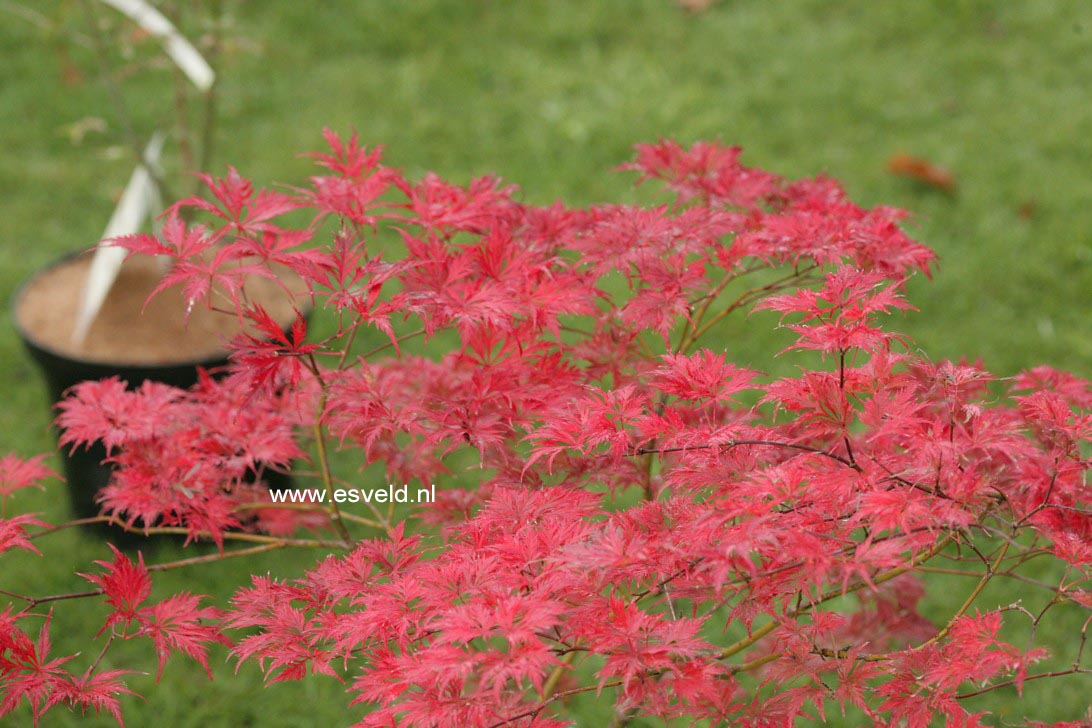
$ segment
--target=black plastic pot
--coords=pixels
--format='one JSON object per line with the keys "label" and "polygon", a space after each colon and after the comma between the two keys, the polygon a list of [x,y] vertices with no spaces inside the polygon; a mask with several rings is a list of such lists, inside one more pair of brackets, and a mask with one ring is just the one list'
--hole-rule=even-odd
{"label": "black plastic pot", "polygon": [[[117,376],[133,388],[149,380],[187,389],[198,382],[198,368],[215,371],[228,364],[226,356],[208,357],[160,365],[137,364],[121,362],[84,361],[55,350],[35,339],[18,321],[19,304],[25,292],[42,274],[80,255],[76,253],[62,257],[22,284],[13,298],[11,311],[14,325],[25,347],[44,378],[48,389],[50,404],[55,405],[63,399],[68,389],[81,382]],[[74,518],[89,518],[100,515],[96,495],[110,480],[113,468],[106,461],[106,449],[98,442],[88,448],[62,449],[60,454]],[[147,540],[116,527],[94,524],[89,529],[119,544],[130,545]],[[262,475],[270,487],[285,488],[292,485],[291,476],[269,470]]]}

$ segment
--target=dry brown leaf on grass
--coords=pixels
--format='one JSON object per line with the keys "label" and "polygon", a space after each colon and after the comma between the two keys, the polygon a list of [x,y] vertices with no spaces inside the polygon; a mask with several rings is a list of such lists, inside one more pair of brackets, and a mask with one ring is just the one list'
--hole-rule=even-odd
{"label": "dry brown leaf on grass", "polygon": [[683,10],[693,13],[700,13],[710,8],[713,4],[715,0],[676,0],[676,4]]}
{"label": "dry brown leaf on grass", "polygon": [[890,173],[912,179],[924,185],[949,193],[954,193],[956,189],[956,182],[952,173],[948,170],[925,159],[905,153],[897,153],[888,159],[887,168]]}
{"label": "dry brown leaf on grass", "polygon": [[85,81],[85,76],[82,70],[77,63],[75,63],[67,49],[63,47],[57,47],[56,52],[60,69],[60,79],[63,85],[70,87],[81,86]]}
{"label": "dry brown leaf on grass", "polygon": [[1038,210],[1038,201],[1033,198],[1029,198],[1020,202],[1017,208],[1017,213],[1018,217],[1024,220],[1029,220],[1035,217]]}
{"label": "dry brown leaf on grass", "polygon": [[64,135],[73,146],[77,146],[81,145],[86,137],[91,134],[104,134],[107,130],[107,123],[103,118],[95,116],[86,116],[75,121],[65,125],[59,128],[60,133]]}

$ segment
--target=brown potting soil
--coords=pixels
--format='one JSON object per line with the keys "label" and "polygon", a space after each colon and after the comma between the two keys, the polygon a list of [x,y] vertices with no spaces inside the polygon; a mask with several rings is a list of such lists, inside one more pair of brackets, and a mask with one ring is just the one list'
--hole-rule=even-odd
{"label": "brown potting soil", "polygon": [[[72,342],[73,329],[91,259],[91,255],[82,255],[45,270],[27,285],[16,303],[16,318],[20,327],[39,346],[69,357],[93,362],[144,365],[156,365],[205,361],[224,355],[228,341],[242,331],[237,315],[209,309],[204,300],[195,304],[186,320],[186,302],[180,286],[169,287],[148,301],[149,297],[164,273],[156,258],[136,256],[125,262],[84,342],[78,346]],[[252,276],[246,281],[246,293],[251,302],[260,304],[276,321],[286,326],[295,318],[293,298],[276,282]],[[299,279],[289,277],[288,287],[299,291]],[[232,308],[225,300],[219,308]]]}

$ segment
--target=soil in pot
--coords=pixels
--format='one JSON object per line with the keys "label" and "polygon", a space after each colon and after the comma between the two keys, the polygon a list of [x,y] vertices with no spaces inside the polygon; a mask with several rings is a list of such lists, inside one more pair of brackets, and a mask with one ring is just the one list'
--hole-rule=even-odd
{"label": "soil in pot", "polygon": [[[240,332],[240,321],[235,315],[208,309],[203,303],[192,308],[187,321],[185,299],[179,288],[170,288],[147,300],[164,274],[157,260],[140,255],[125,262],[83,344],[72,342],[72,332],[91,259],[87,254],[66,258],[41,272],[23,287],[13,305],[15,321],[28,350],[44,373],[54,404],[74,383],[117,375],[133,386],[150,379],[185,388],[196,382],[198,367],[212,368],[226,363],[226,343]],[[97,515],[96,493],[109,481],[110,467],[101,463],[107,454],[101,447],[61,453],[74,513],[79,519]],[[306,297],[293,302],[293,297],[274,281],[255,278],[246,283],[250,300],[263,306],[275,320],[288,328],[295,317],[295,306],[306,306]],[[284,278],[291,290],[303,290],[302,281],[285,272]],[[290,479],[266,472],[272,486],[286,487]],[[124,532],[109,529],[111,541],[126,541]]]}
{"label": "soil in pot", "polygon": [[[19,327],[38,346],[74,359],[107,364],[157,366],[214,360],[225,357],[225,342],[240,331],[238,318],[197,304],[191,311],[187,322],[185,317],[186,305],[180,287],[172,287],[147,300],[163,274],[156,259],[143,256],[131,258],[123,266],[84,342],[75,345],[72,335],[83,287],[90,265],[91,256],[81,255],[51,267],[35,278],[24,290],[17,303],[16,316]],[[266,309],[276,321],[289,325],[294,317],[293,302],[275,281],[255,278],[247,282],[248,295]]]}

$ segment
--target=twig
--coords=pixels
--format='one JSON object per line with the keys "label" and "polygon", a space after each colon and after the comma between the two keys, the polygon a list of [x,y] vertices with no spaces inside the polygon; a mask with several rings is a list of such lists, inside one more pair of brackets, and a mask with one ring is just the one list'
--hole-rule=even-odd
{"label": "twig", "polygon": [[4,594],[27,602],[27,605],[21,610],[21,614],[41,604],[60,601],[100,596],[105,592],[102,588],[93,590],[52,595],[41,597],[31,597],[7,592],[3,592]]}
{"label": "twig", "polygon": [[310,369],[320,386],[321,394],[316,409],[317,414],[313,426],[317,459],[321,479],[330,502],[330,510],[331,521],[346,546],[353,544],[353,539],[343,520],[339,506],[334,497],[334,485],[325,440],[325,430],[322,419],[326,410],[328,390],[328,386],[313,355],[308,354]]}
{"label": "twig", "polygon": [[[30,540],[76,526],[98,524],[109,524],[127,533],[146,536],[155,535],[180,535],[191,536],[195,538],[212,540],[212,533],[207,531],[191,532],[188,528],[153,526],[142,528],[127,525],[110,516],[99,516],[90,518],[78,519],[44,529],[29,536]],[[221,539],[268,544],[282,544],[287,547],[318,548],[344,548],[348,545],[343,542],[324,539],[311,539],[289,538],[234,531],[227,531],[219,534]]]}
{"label": "twig", "polygon": [[[948,534],[930,549],[912,560],[905,567],[897,567],[877,575],[869,582],[862,581],[843,589],[834,589],[820,595],[818,599],[797,609],[790,610],[784,617],[793,619],[821,604],[849,593],[857,591],[870,585],[877,585],[893,579],[913,569],[919,564],[929,560],[950,544],[954,539],[954,535]],[[756,630],[749,636],[740,640],[719,652],[718,656],[722,659],[730,657],[750,647],[777,628],[782,622],[773,621]]]}
{"label": "twig", "polygon": [[[207,171],[211,162],[218,100],[217,93],[219,74],[204,94],[203,99],[204,105],[197,171]],[[222,48],[225,8],[222,0],[212,0],[213,28],[210,45],[206,52],[207,60],[210,65],[215,65],[218,60]]]}
{"label": "twig", "polygon": [[562,663],[556,667],[547,679],[543,686],[541,695],[544,702],[552,697],[565,671],[570,668],[577,654],[577,651],[570,651],[561,658]]}
{"label": "twig", "polygon": [[1000,553],[992,565],[987,564],[987,570],[971,593],[948,621],[946,625],[931,638],[912,649],[919,650],[936,643],[943,639],[950,631],[955,622],[962,617],[981,593],[984,588],[995,575],[1009,548],[1009,543],[1005,543],[999,549]]}
{"label": "twig", "polygon": [[519,719],[538,716],[550,703],[570,696],[583,693],[618,687],[622,684],[620,680],[614,680],[599,686],[591,685],[574,688],[556,693],[543,701],[537,706],[520,713],[512,715],[496,723],[490,724],[487,728],[499,728]]}
{"label": "twig", "polygon": [[134,130],[128,108],[118,85],[110,72],[106,44],[95,13],[89,0],[80,0],[90,29],[94,53],[98,62],[100,78],[107,91],[128,145],[134,154],[137,161],[147,172],[159,192],[161,199],[174,199],[158,170],[144,155],[144,145]]}
{"label": "twig", "polygon": [[[1047,672],[1030,675],[1023,678],[1023,682],[1052,677],[1056,677],[1073,674],[1092,674],[1092,669],[1070,668],[1070,669]],[[955,699],[960,700],[970,698],[1004,687],[1015,685],[1017,681],[1015,678],[998,683],[996,683],[972,692],[955,694]]]}
{"label": "twig", "polygon": [[289,547],[284,543],[267,543],[251,547],[209,554],[155,564],[146,567],[149,572],[170,570],[176,568],[221,561],[232,558],[247,556],[277,550]]}
{"label": "twig", "polygon": [[664,448],[635,448],[634,455],[657,454],[661,455],[677,452],[683,452],[712,449],[714,448],[729,449],[734,447],[751,445],[758,446],[766,446],[787,448],[817,454],[834,460],[855,470],[861,469],[848,459],[822,449],[810,446],[777,441],[756,439],[745,439],[743,440],[729,440],[722,443],[701,445],[683,446]]}

